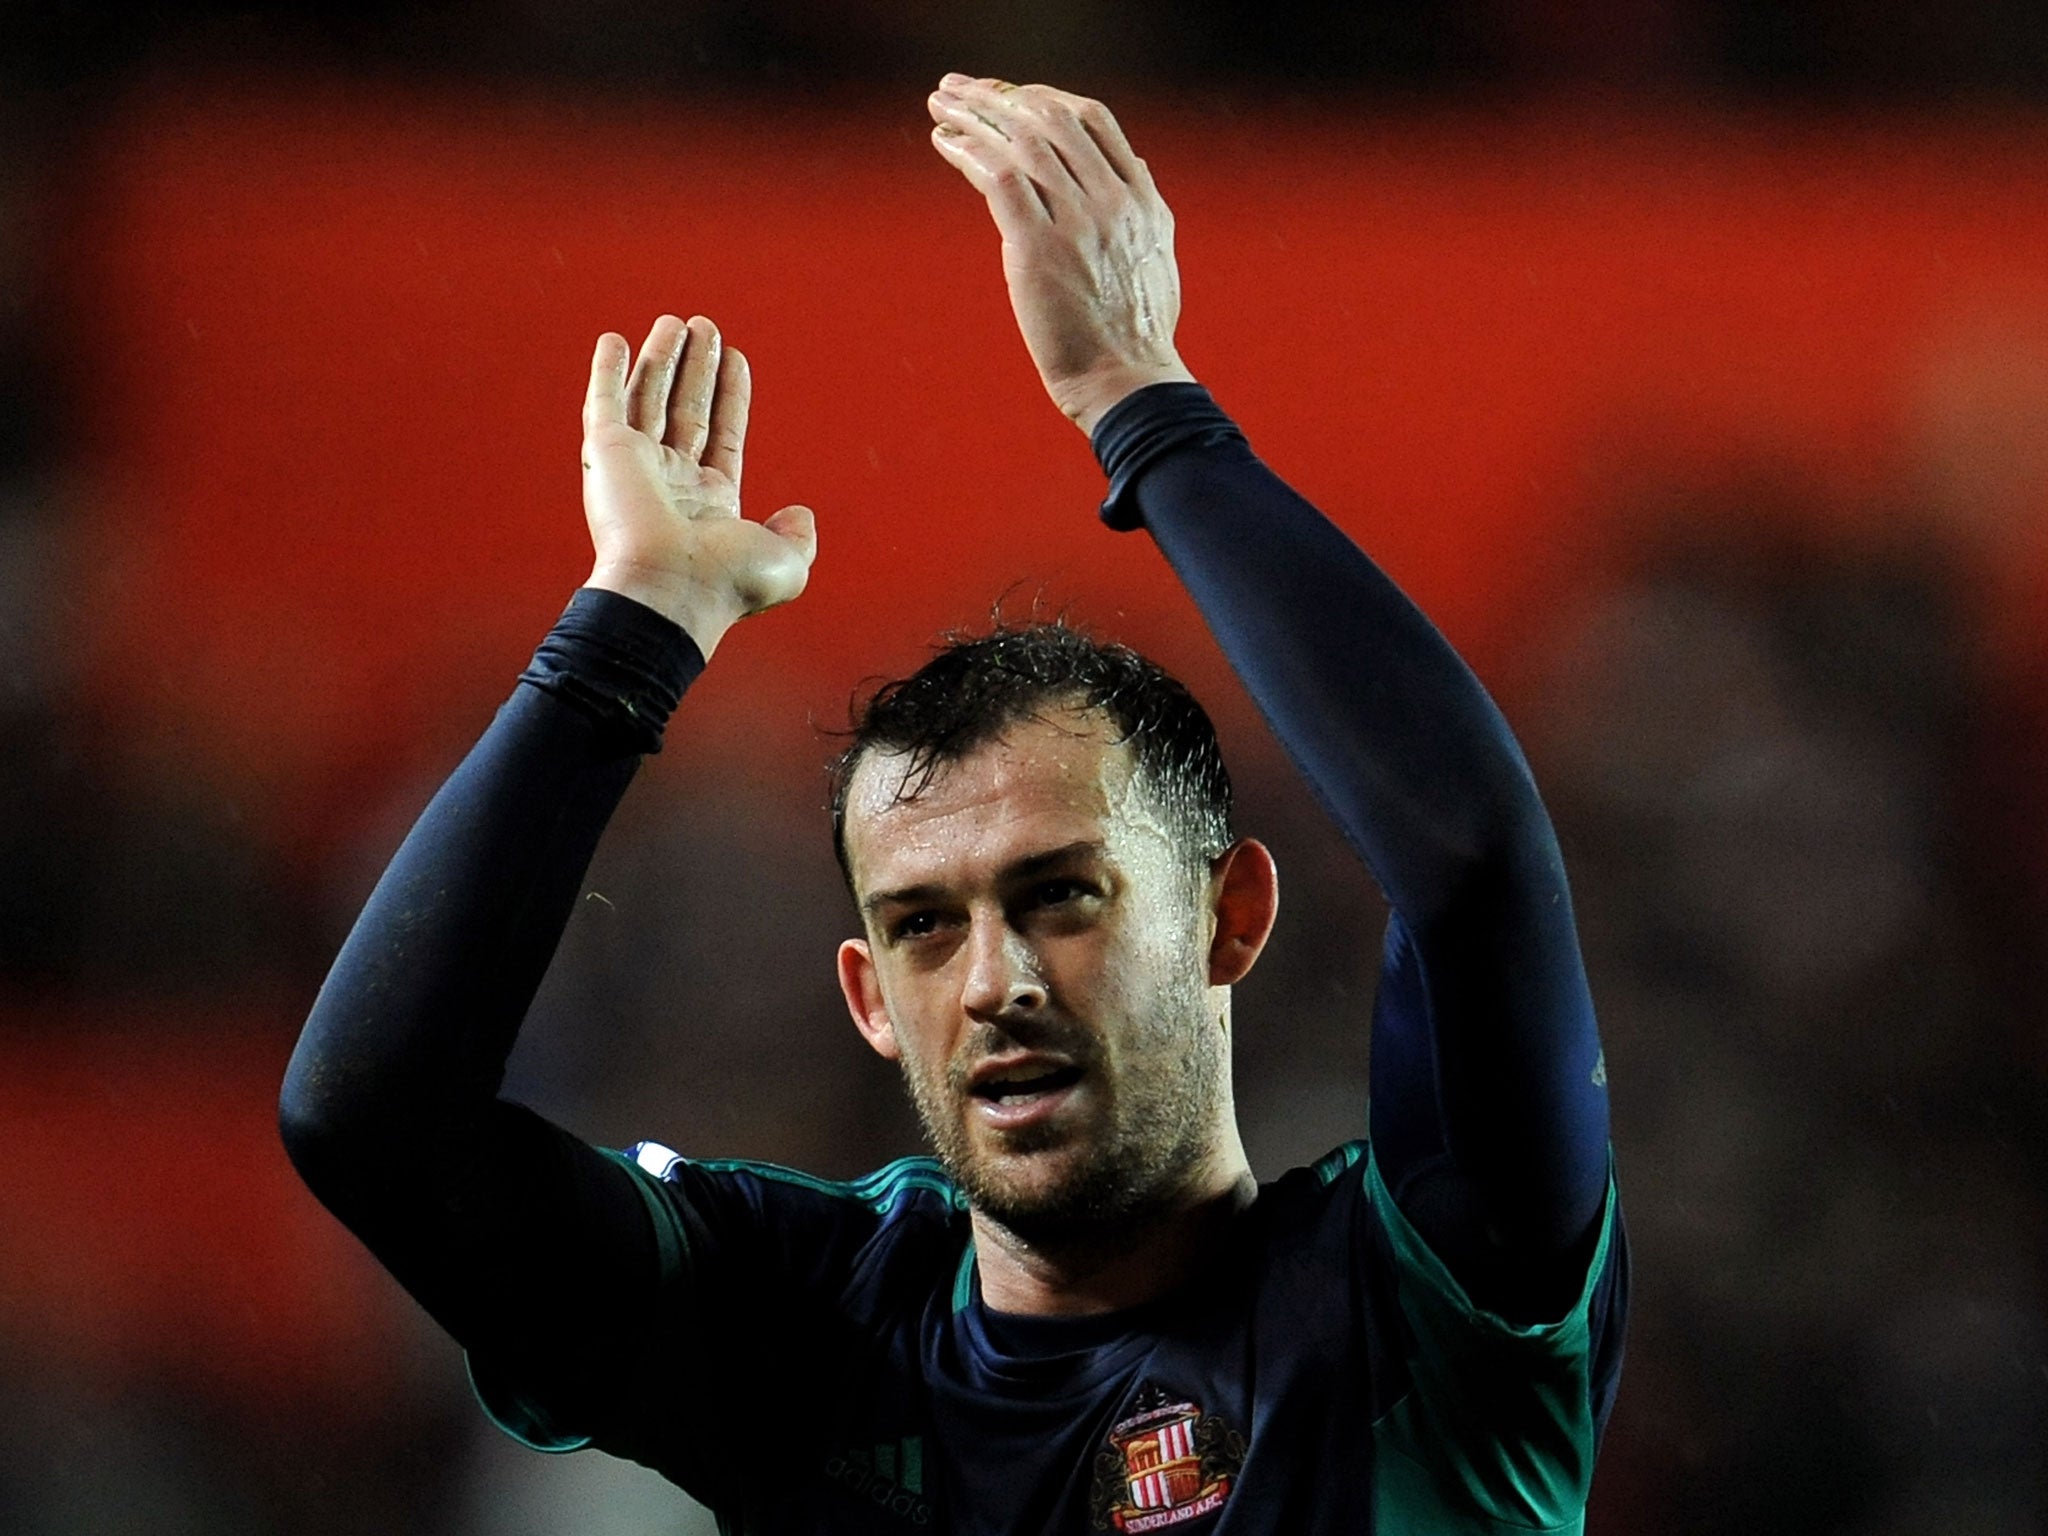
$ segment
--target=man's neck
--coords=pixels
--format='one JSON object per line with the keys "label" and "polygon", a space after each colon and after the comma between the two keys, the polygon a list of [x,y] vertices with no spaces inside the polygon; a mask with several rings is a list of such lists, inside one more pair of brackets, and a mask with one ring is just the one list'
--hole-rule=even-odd
{"label": "man's neck", "polygon": [[1189,1197],[1156,1214],[1126,1222],[1102,1233],[1078,1233],[1053,1241],[1030,1241],[976,1209],[972,1215],[983,1304],[996,1312],[1046,1316],[1084,1316],[1134,1307],[1169,1293],[1194,1274],[1222,1242],[1237,1216],[1257,1197],[1257,1183],[1241,1158]]}

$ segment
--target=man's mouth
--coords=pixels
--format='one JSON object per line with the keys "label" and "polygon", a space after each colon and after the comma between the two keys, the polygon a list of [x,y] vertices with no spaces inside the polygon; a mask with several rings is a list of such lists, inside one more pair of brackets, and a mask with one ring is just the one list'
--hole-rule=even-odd
{"label": "man's mouth", "polygon": [[974,1096],[999,1104],[1016,1103],[1069,1088],[1079,1081],[1083,1075],[1082,1069],[1071,1064],[1043,1068],[1023,1068],[1013,1075],[999,1075],[976,1084],[972,1090]]}
{"label": "man's mouth", "polygon": [[1015,1130],[1042,1122],[1056,1112],[1086,1075],[1082,1067],[1069,1063],[1037,1060],[978,1070],[968,1091],[977,1103],[977,1117],[994,1129]]}

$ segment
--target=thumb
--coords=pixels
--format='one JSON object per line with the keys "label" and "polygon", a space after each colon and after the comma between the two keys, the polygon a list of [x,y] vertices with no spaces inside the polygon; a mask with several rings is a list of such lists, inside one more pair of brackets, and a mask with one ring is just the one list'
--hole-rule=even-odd
{"label": "thumb", "polygon": [[814,513],[809,508],[801,505],[792,505],[779,510],[764,520],[763,526],[783,539],[797,547],[807,567],[815,560],[817,541]]}

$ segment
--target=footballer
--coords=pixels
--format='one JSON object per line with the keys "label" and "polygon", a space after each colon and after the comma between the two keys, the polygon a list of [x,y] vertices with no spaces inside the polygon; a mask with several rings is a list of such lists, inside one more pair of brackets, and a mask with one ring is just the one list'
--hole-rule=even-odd
{"label": "footballer", "polygon": [[1349,538],[1279,479],[1179,359],[1172,219],[1146,167],[1102,104],[1049,88],[948,75],[929,99],[935,150],[989,206],[1017,325],[1053,403],[1087,435],[1109,481],[1103,520],[1150,537],[1392,910],[1371,1026],[1369,1133],[1265,1184],[1249,1170],[1232,1107],[1233,988],[1260,958],[1278,903],[1272,856],[1233,826],[1229,780],[1202,707],[1153,663],[1060,624],[1025,624],[954,642],[868,700],[833,774],[832,832],[858,919],[836,962],[853,1027],[902,1073],[933,1150],[847,1183],[658,1144],[604,1152],[499,1094],[505,1062],[611,813],[732,624],[802,594],[817,545],[808,509],[739,515],[750,373],[709,320],[661,318],[636,353],[616,334],[597,342],[584,410],[583,495],[596,563],[497,717],[406,838],[337,959],[295,1053],[281,1100],[285,1143],[308,1184],[466,1350],[479,1399],[507,1433],[544,1451],[594,1446],[658,1469],[746,1536],[810,1533],[1578,1533],[1620,1365],[1628,1270],[1609,1148],[1606,1076],[1557,841],[1519,747],[1479,682],[1425,617]]}

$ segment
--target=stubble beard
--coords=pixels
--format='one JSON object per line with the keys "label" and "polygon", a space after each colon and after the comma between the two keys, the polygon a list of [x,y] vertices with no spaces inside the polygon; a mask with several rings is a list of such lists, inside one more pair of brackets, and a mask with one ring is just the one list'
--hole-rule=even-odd
{"label": "stubble beard", "polygon": [[1183,983],[1158,999],[1150,1022],[1132,1043],[1143,1070],[1127,1067],[1121,1080],[1112,1085],[1102,1078],[1100,1053],[1088,1061],[1087,1091],[1110,1096],[1108,1117],[1080,1131],[1051,1124],[1004,1137],[1005,1155],[1054,1156],[1078,1135],[1089,1138],[1057,1181],[1016,1177],[1003,1167],[1004,1157],[978,1147],[966,1124],[976,1099],[967,1091],[965,1070],[924,1070],[903,1061],[905,1081],[933,1151],[976,1210],[1035,1247],[1098,1243],[1171,1208],[1209,1156],[1227,1062],[1217,1021],[1207,1017],[1206,988]]}

